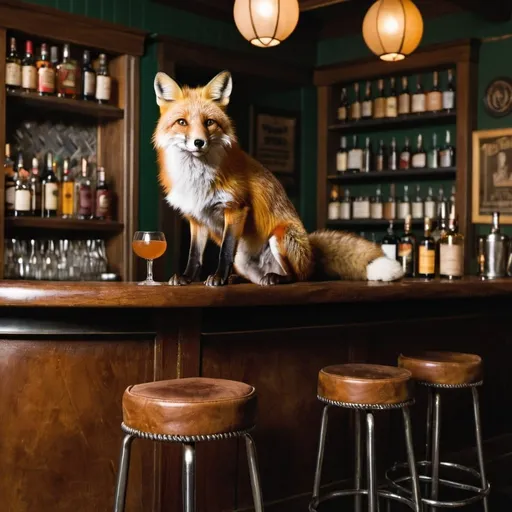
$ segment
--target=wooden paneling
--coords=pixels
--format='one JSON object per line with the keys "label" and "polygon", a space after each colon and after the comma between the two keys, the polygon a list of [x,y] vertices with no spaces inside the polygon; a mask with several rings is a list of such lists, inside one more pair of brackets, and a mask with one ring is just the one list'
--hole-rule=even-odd
{"label": "wooden paneling", "polygon": [[[4,238],[5,228],[4,224],[5,214],[5,172],[0,182],[0,279],[3,279],[4,273]],[[6,97],[5,88],[2,86],[0,93],[0,147],[5,157],[6,131]],[[5,62],[6,56],[6,31],[0,28],[0,62]],[[5,66],[0,66],[0,84],[5,84]],[[11,147],[11,152],[14,150]]]}

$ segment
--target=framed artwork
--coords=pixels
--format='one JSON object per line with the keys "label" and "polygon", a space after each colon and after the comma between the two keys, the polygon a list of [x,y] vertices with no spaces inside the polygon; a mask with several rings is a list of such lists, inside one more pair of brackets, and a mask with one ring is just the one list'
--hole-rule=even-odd
{"label": "framed artwork", "polygon": [[472,222],[477,223],[491,223],[491,216],[493,211],[499,211],[501,224],[512,224],[512,128],[473,132],[473,178],[472,201]]}
{"label": "framed artwork", "polygon": [[493,80],[487,87],[484,97],[484,103],[487,113],[492,116],[497,118],[506,116],[512,113],[512,78],[508,77],[500,77]]}

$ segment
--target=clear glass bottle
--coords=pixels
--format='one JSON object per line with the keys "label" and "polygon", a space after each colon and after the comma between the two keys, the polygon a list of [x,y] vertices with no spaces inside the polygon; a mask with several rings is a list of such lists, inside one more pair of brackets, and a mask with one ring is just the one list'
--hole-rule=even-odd
{"label": "clear glass bottle", "polygon": [[431,219],[435,217],[436,213],[436,204],[435,200],[433,196],[433,192],[432,187],[429,187],[427,196],[425,197],[424,204],[424,213],[425,217],[429,217]]}
{"label": "clear glass bottle", "polygon": [[404,76],[402,79],[402,88],[398,100],[398,115],[405,115],[410,114],[411,110],[411,97],[408,84],[408,77]]}
{"label": "clear glass bottle", "polygon": [[364,99],[362,103],[362,119],[371,119],[373,114],[373,102],[372,97],[371,82],[367,81],[366,83]]}
{"label": "clear glass bottle", "polygon": [[438,203],[438,209],[436,227],[432,232],[432,236],[436,244],[440,239],[447,231],[447,215],[446,204],[443,200],[442,202]]}
{"label": "clear glass bottle", "polygon": [[31,192],[29,178],[29,172],[24,167],[22,154],[21,159],[18,166],[15,190],[15,197],[14,216],[19,217],[31,215]]}
{"label": "clear glass bottle", "polygon": [[391,183],[390,188],[390,193],[387,200],[383,205],[383,215],[386,220],[392,220],[396,219],[397,215],[397,206],[395,192],[395,185]]}
{"label": "clear glass bottle", "polygon": [[432,112],[437,112],[442,110],[442,95],[441,91],[439,87],[439,75],[437,71],[433,71],[433,84],[432,88],[429,92],[426,99],[426,110]]}
{"label": "clear glass bottle", "polygon": [[370,219],[383,219],[383,207],[381,187],[379,185],[376,190],[375,196],[371,197],[370,212]]}
{"label": "clear glass bottle", "polygon": [[29,177],[31,192],[31,212],[33,216],[41,216],[41,209],[42,187],[41,179],[39,171],[39,162],[37,158],[33,156],[30,177]]}
{"label": "clear glass bottle", "polygon": [[412,215],[412,219],[424,219],[424,204],[423,199],[421,196],[421,192],[420,185],[416,185],[416,195],[411,205]]}
{"label": "clear glass bottle", "polygon": [[351,121],[359,121],[361,118],[361,104],[359,84],[357,82],[353,84],[354,92],[354,100],[351,105],[350,112],[350,117]]}
{"label": "clear glass bottle", "polygon": [[370,200],[368,196],[359,196],[354,199],[352,206],[352,219],[370,219]]}
{"label": "clear glass bottle", "polygon": [[392,139],[389,156],[388,161],[388,169],[391,170],[397,170],[399,166],[399,158],[397,148],[396,139],[394,136]]}
{"label": "clear glass bottle", "polygon": [[352,147],[348,153],[348,171],[354,173],[358,173],[362,171],[363,165],[363,150],[358,147],[358,139],[357,135],[353,135],[353,142]]}
{"label": "clear glass bottle", "polygon": [[366,137],[365,144],[365,148],[363,152],[363,163],[362,172],[366,173],[372,171],[373,154],[372,150],[370,137]]}
{"label": "clear glass bottle", "polygon": [[42,273],[43,261],[40,253],[40,249],[38,248],[36,240],[32,239],[30,241],[29,270],[30,279],[37,280],[42,280]]}
{"label": "clear glass bottle", "polygon": [[59,97],[76,98],[79,86],[78,75],[78,71],[76,63],[71,59],[70,48],[70,44],[64,44],[63,49],[63,58],[61,63],[57,67],[57,93]]}
{"label": "clear glass bottle", "polygon": [[395,78],[391,76],[390,81],[390,92],[386,99],[386,107],[385,116],[388,118],[396,118],[398,114],[398,98],[395,83]]}
{"label": "clear glass bottle", "polygon": [[373,119],[381,119],[385,117],[385,103],[386,105],[384,90],[384,83],[383,79],[378,79],[378,96],[374,99],[373,112]]}
{"label": "clear glass bottle", "polygon": [[407,215],[404,224],[404,233],[399,242],[398,253],[398,260],[401,264],[405,277],[415,277],[416,273],[416,263],[417,241],[415,236],[412,232],[411,225],[412,227],[412,220],[411,215]]}
{"label": "clear glass bottle", "polygon": [[417,169],[422,169],[426,168],[427,162],[427,157],[426,152],[423,146],[423,138],[420,133],[417,137],[417,146],[415,151],[413,152],[411,162],[411,167]]}
{"label": "clear glass bottle", "polygon": [[386,257],[391,258],[389,259],[397,260],[398,256],[398,249],[399,241],[394,232],[393,221],[390,219],[386,234],[383,238],[381,242],[381,247]]}
{"label": "clear glass bottle", "polygon": [[386,149],[384,145],[384,141],[381,139],[379,142],[379,147],[375,156],[375,170],[378,172],[384,171],[387,167]]}
{"label": "clear glass bottle", "polygon": [[96,100],[100,103],[109,103],[111,96],[111,76],[109,75],[106,55],[102,53],[99,57],[99,67],[96,78]]}
{"label": "clear glass bottle", "polygon": [[418,244],[418,276],[424,279],[433,279],[436,274],[436,244],[431,235],[432,226],[430,217],[425,217],[424,222],[424,234]]}
{"label": "clear glass bottle", "polygon": [[340,217],[338,217],[342,220],[351,220],[352,202],[350,194],[350,191],[347,187],[344,192],[344,195],[342,201],[341,199],[340,208]]}
{"label": "clear glass bottle", "polygon": [[404,194],[402,198],[398,202],[398,219],[404,219],[411,214],[411,206],[410,199],[408,193],[408,185],[404,185]]}
{"label": "clear glass bottle", "polygon": [[346,137],[342,136],[340,140],[340,147],[337,152],[336,157],[336,168],[337,172],[341,173],[345,173],[348,168],[348,160],[347,141]]}
{"label": "clear glass bottle", "polygon": [[464,272],[464,236],[458,232],[456,218],[451,216],[450,217],[447,231],[442,235],[439,241],[439,273],[441,278],[451,280],[463,278]]}
{"label": "clear glass bottle", "polygon": [[328,220],[339,220],[340,216],[339,188],[338,185],[332,185],[330,193],[330,198],[328,206]]}
{"label": "clear glass bottle", "polygon": [[442,106],[444,110],[450,112],[455,109],[455,87],[453,79],[453,73],[452,69],[448,69],[448,83],[446,88],[442,94]]}
{"label": "clear glass bottle", "polygon": [[416,89],[412,97],[412,103],[411,107],[412,113],[418,113],[420,114],[426,112],[426,98],[424,90],[421,81],[421,75],[417,75]]}
{"label": "clear glass bottle", "polygon": [[455,149],[453,145],[451,145],[451,135],[449,130],[446,130],[445,143],[443,147],[440,152],[440,168],[449,168],[455,166]]}
{"label": "clear glass bottle", "polygon": [[435,132],[432,136],[432,146],[429,152],[428,153],[428,168],[433,169],[437,169],[439,166],[439,149],[437,141],[437,135]]}
{"label": "clear glass bottle", "polygon": [[341,93],[340,102],[337,111],[337,120],[343,123],[348,121],[349,115],[349,104],[347,92],[347,88],[343,87]]}

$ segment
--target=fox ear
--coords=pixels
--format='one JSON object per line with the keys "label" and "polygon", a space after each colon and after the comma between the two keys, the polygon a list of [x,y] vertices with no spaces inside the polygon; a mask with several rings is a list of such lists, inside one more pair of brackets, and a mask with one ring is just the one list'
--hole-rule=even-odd
{"label": "fox ear", "polygon": [[224,107],[228,105],[233,86],[231,74],[227,71],[223,71],[216,76],[205,86],[204,90],[207,98],[220,104],[220,106]]}
{"label": "fox ear", "polygon": [[158,72],[155,77],[154,83],[154,87],[156,96],[157,103],[160,107],[164,106],[170,102],[174,101],[183,97],[182,91],[179,85],[170,77],[166,74],[162,72]]}

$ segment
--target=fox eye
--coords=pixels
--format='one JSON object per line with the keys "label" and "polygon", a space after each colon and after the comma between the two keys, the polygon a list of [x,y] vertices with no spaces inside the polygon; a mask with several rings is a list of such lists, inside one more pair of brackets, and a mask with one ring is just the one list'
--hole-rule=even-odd
{"label": "fox eye", "polygon": [[177,123],[181,126],[187,126],[187,121],[185,119],[181,118],[177,120]]}
{"label": "fox eye", "polygon": [[215,124],[215,121],[212,119],[207,119],[205,124],[206,124],[207,127],[211,126]]}

